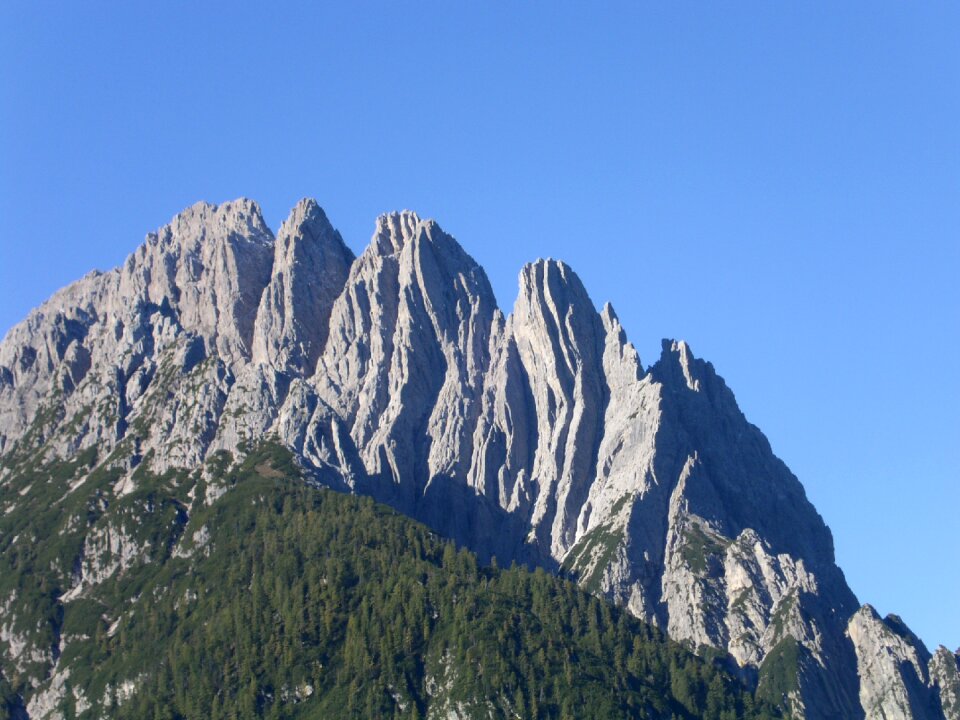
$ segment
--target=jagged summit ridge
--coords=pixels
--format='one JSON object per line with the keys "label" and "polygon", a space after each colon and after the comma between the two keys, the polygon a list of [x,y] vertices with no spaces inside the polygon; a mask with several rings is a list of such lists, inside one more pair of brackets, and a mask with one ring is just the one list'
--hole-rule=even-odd
{"label": "jagged summit ridge", "polygon": [[[92,451],[96,463],[70,481],[74,493],[97,467],[117,469],[117,498],[136,491],[139,474],[197,468],[226,452],[237,462],[252,444],[269,436],[290,448],[318,484],[374,496],[470,547],[483,558],[532,563],[574,575],[587,588],[610,598],[682,641],[724,649],[746,678],[805,718],[878,717],[877,697],[900,685],[913,718],[959,705],[955,662],[939,651],[932,657],[913,636],[895,641],[857,601],[834,562],[832,536],[792,473],[773,453],[764,435],[747,421],[722,378],[683,341],[665,340],[659,359],[646,369],[609,303],[599,311],[575,272],[560,260],[540,259],[521,268],[517,298],[509,315],[498,309],[486,273],[449,233],[410,211],[380,215],[368,247],[356,258],[317,203],[304,198],[273,236],[254,201],[193,205],[155,233],[116,270],[88,276],[59,292],[10,331],[0,347],[0,459],[31,453],[50,461]],[[65,579],[76,599],[99,575]],[[15,510],[18,499],[3,496],[0,512]],[[904,675],[907,667],[919,668],[916,683]]]}
{"label": "jagged summit ridge", "polygon": [[270,282],[263,292],[255,320],[252,354],[252,362],[267,364],[279,370],[291,369],[303,374],[312,374],[326,341],[330,313],[355,257],[314,199],[303,199],[297,204],[281,227],[274,244],[274,255]]}
{"label": "jagged summit ridge", "polygon": [[488,339],[495,303],[485,272],[434,221],[422,221],[413,213],[381,215],[371,246],[357,259],[330,316],[330,340],[312,382],[318,395],[344,422],[368,476],[383,487],[419,493],[439,474],[453,475],[470,452],[462,445],[470,440],[464,429],[472,424],[473,397],[479,393],[483,370],[487,367]]}

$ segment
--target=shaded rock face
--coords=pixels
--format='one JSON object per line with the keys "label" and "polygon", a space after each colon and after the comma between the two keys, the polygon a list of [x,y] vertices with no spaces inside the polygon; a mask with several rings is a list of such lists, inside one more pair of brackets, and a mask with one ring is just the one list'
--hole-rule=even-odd
{"label": "shaded rock face", "polygon": [[[367,250],[355,258],[314,200],[302,200],[273,237],[254,202],[241,200],[221,205],[195,204],[153,235],[118,270],[91,274],[56,294],[9,332],[0,347],[0,458],[30,452],[51,461],[94,452],[90,470],[110,468],[119,474],[112,493],[119,497],[135,491],[140,468],[159,474],[193,467],[226,450],[237,462],[253,441],[272,436],[293,450],[318,484],[370,495],[426,522],[487,558],[530,563],[567,573],[687,644],[724,649],[745,678],[798,715],[808,717],[957,717],[960,694],[956,657],[944,649],[931,657],[915,637],[859,607],[834,560],[832,537],[795,477],[773,453],[764,435],[746,420],[722,379],[683,342],[664,341],[660,358],[645,369],[611,306],[598,311],[576,274],[562,262],[540,259],[520,271],[518,299],[507,317],[497,307],[484,270],[437,224],[408,211],[380,216]],[[148,556],[131,532],[111,528],[90,536],[75,592]],[[26,653],[18,636],[5,629],[0,644]],[[14,509],[18,498],[0,496],[0,513]],[[74,487],[88,476],[77,471]]]}
{"label": "shaded rock face", "polygon": [[946,647],[940,646],[936,651],[931,659],[929,667],[931,685],[939,690],[940,701],[944,716],[948,720],[960,720],[960,652],[956,653],[950,652]]}

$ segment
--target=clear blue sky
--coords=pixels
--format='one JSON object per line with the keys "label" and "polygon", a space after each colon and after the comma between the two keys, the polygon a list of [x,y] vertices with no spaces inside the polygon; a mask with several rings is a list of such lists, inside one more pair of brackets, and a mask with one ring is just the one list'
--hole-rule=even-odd
{"label": "clear blue sky", "polygon": [[601,11],[586,3],[344,3],[334,8],[278,3],[48,3],[8,0],[0,4],[0,333],[58,288],[93,268],[115,267],[152,230],[195,201],[255,197],[275,229],[301,195],[315,196],[355,250],[365,246],[378,213],[407,207],[438,219],[487,269],[502,307],[512,306],[520,265],[541,255],[563,258],[579,272],[597,304],[611,300],[646,364],[657,359],[660,337],[683,337],[727,379],[748,418],[763,429],[834,531],[839,561],[859,599],[900,615],[930,645],[960,646],[960,381],[960,6],[955,3],[609,3]]}

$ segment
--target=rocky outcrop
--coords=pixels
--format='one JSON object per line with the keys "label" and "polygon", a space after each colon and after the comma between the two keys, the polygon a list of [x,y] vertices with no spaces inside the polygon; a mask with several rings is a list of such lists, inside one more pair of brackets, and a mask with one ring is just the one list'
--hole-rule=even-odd
{"label": "rocky outcrop", "polygon": [[[803,717],[956,717],[960,693],[956,657],[944,650],[931,657],[899,623],[860,608],[835,562],[831,535],[797,480],[772,451],[764,435],[746,420],[722,378],[684,342],[665,340],[659,360],[645,369],[610,304],[598,311],[577,275],[561,261],[539,259],[521,270],[518,297],[509,316],[499,310],[483,269],[435,222],[405,211],[379,217],[370,246],[356,259],[314,200],[300,201],[274,238],[253,201],[240,200],[218,206],[199,203],[150,236],[120,269],[89,275],[54,296],[9,333],[0,346],[0,481],[27,459],[55,463],[72,493],[91,477],[111,477],[108,503],[136,497],[139,472],[175,477],[213,458],[239,463],[250,444],[270,436],[292,449],[317,484],[372,495],[467,545],[485,559],[534,563],[568,574],[693,647],[721,648],[746,680]],[[151,555],[126,528],[88,528],[74,593]],[[3,495],[0,512],[10,512],[33,491],[29,485]],[[207,502],[227,488],[206,486],[194,502]],[[6,625],[1,639],[9,645],[28,642]],[[48,649],[39,649],[43,662],[54,663]]]}
{"label": "rocky outcrop", "polygon": [[328,322],[332,306],[342,289],[354,257],[317,203],[310,198],[300,201],[281,227],[274,245],[274,256],[270,281],[265,289],[257,311],[254,330],[252,358],[255,363],[264,363],[282,371],[291,371],[299,375],[312,374],[327,338]]}
{"label": "rocky outcrop", "polygon": [[69,681],[70,671],[65,669],[55,673],[31,699],[26,708],[27,716],[33,720],[57,720],[63,717],[62,713],[58,709],[63,699],[69,692]]}
{"label": "rocky outcrop", "polygon": [[206,348],[228,363],[250,358],[255,318],[263,291],[270,277],[273,254],[273,235],[263,220],[259,207],[248,199],[216,206],[200,202],[182,213],[156,234],[148,235],[147,240],[126,262],[120,274],[118,295],[125,300],[156,307],[174,316],[183,329],[201,338]]}
{"label": "rocky outcrop", "polygon": [[470,430],[475,423],[484,370],[488,366],[489,336],[495,306],[493,294],[483,269],[432,221],[423,221],[411,212],[380,216],[372,243],[353,265],[344,290],[332,308],[328,343],[313,380],[319,398],[333,411],[346,428],[374,492],[409,510],[433,482],[464,476],[470,453]]}
{"label": "rocky outcrop", "polygon": [[59,291],[8,332],[0,346],[0,452],[9,452],[12,444],[21,439],[31,424],[35,429],[34,445],[41,446],[65,414],[54,408],[54,401],[66,395],[73,394],[102,359],[93,355],[91,345],[98,344],[89,337],[93,328],[102,328],[118,283],[119,271],[108,273],[93,272],[71,285]]}
{"label": "rocky outcrop", "polygon": [[939,694],[933,686],[928,668],[932,658],[920,640],[894,614],[882,619],[871,606],[865,605],[853,615],[849,622],[848,633],[856,650],[858,672],[860,676],[860,700],[867,720],[900,720],[908,718],[943,718]]}
{"label": "rocky outcrop", "polygon": [[[97,446],[105,456],[125,438],[137,446],[132,455],[141,457],[151,449],[170,466],[192,464],[206,452],[228,388],[238,367],[250,357],[255,314],[269,277],[273,254],[273,237],[254,202],[243,200],[216,206],[198,202],[145,241],[120,268],[107,273],[93,273],[55,295],[9,332],[0,348],[0,375],[8,379],[0,387],[0,451],[6,452],[15,442],[43,449],[46,454],[67,459],[83,448]],[[184,386],[178,379],[192,375],[191,387]],[[202,387],[203,398],[193,397],[193,390]]]}
{"label": "rocky outcrop", "polygon": [[609,396],[603,372],[604,328],[584,287],[569,267],[560,262],[549,260],[537,262],[524,268],[520,276],[520,292],[512,316],[513,341],[528,382],[528,393],[532,401],[534,443],[528,467],[522,468],[535,486],[530,523],[539,542],[556,558],[561,558],[577,539],[580,514],[592,484],[602,432],[602,424]]}
{"label": "rocky outcrop", "polygon": [[946,647],[940,646],[933,655],[930,661],[929,670],[931,683],[938,689],[940,702],[944,717],[948,720],[960,720],[960,651],[952,653]]}

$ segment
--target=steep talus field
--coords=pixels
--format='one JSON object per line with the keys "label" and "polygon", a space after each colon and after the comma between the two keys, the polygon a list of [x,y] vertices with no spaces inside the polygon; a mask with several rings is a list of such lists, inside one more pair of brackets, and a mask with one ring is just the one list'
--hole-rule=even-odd
{"label": "steep talus field", "polygon": [[[162,687],[179,688],[176,671],[198,671],[169,645],[226,623],[223,608],[199,595],[211,550],[246,557],[245,542],[262,542],[275,558],[240,591],[212,583],[231,602],[252,602],[268,569],[275,575],[248,619],[290,611],[290,589],[314,574],[311,548],[292,549],[282,527],[271,541],[240,521],[248,510],[228,479],[239,473],[302,477],[301,484],[375,499],[471,552],[481,565],[515,563],[573,580],[584,590],[611,603],[602,612],[644,621],[629,631],[650,640],[650,625],[705,659],[717,658],[755,696],[801,718],[960,718],[958,655],[942,647],[931,654],[896,615],[882,618],[855,597],[835,561],[832,536],[796,478],[742,413],[723,379],[683,341],[664,340],[660,357],[644,366],[611,305],[598,309],[573,269],[558,260],[536,260],[520,270],[518,296],[509,314],[498,308],[485,272],[439,224],[407,211],[380,216],[368,247],[356,258],[314,200],[302,200],[274,236],[252,200],[218,204],[197,203],[148,238],[118,269],[91,273],[50,298],[7,334],[0,347],[0,687],[33,718],[64,717],[60,707],[126,697],[196,715]],[[582,651],[566,674],[597,683],[568,694],[541,679],[530,698],[531,672],[559,683],[552,645],[514,680],[492,655],[529,652],[513,631],[479,625],[477,643],[497,639],[478,680],[455,648],[412,629],[419,671],[391,669],[375,693],[339,692],[344,686],[309,675],[327,635],[317,636],[315,618],[303,616],[301,645],[253,621],[241,623],[251,638],[241,653],[210,641],[205,677],[225,712],[229,678],[270,682],[229,691],[262,712],[363,697],[421,713],[442,707],[448,717],[485,717],[486,711],[536,716],[532,702],[563,712],[565,702],[607,707],[585,695],[603,687],[618,711],[641,706],[610,637],[613,667],[593,677]],[[141,651],[118,646],[135,626],[173,675],[120,675],[110,668]],[[462,705],[431,700],[443,685],[441,666],[457,670],[451,689],[469,681]],[[281,677],[235,664],[279,652],[292,675]],[[429,623],[443,634],[455,621],[459,605],[436,597]],[[671,713],[706,712],[706,705],[688,705],[673,682],[662,700]],[[234,537],[216,542],[203,516],[224,518],[236,512]],[[357,596],[348,620],[390,626]],[[520,576],[478,571],[471,576],[479,588]],[[570,623],[547,634],[553,643],[579,643]],[[268,438],[285,469],[255,459]],[[229,556],[218,563],[239,578],[254,567]],[[547,575],[532,582],[517,611],[537,614],[533,590]],[[360,682],[342,644],[340,678]],[[299,498],[282,513],[308,513],[314,499]],[[134,620],[148,609],[159,624],[152,631]],[[311,584],[302,610],[324,596]],[[378,671],[387,673],[387,661],[368,647]],[[523,711],[510,711],[510,695],[523,695]],[[304,564],[294,574],[280,547]],[[378,577],[377,583],[408,583],[410,578]],[[287,485],[277,484],[276,497],[293,497]],[[193,621],[180,610],[204,607]]]}

